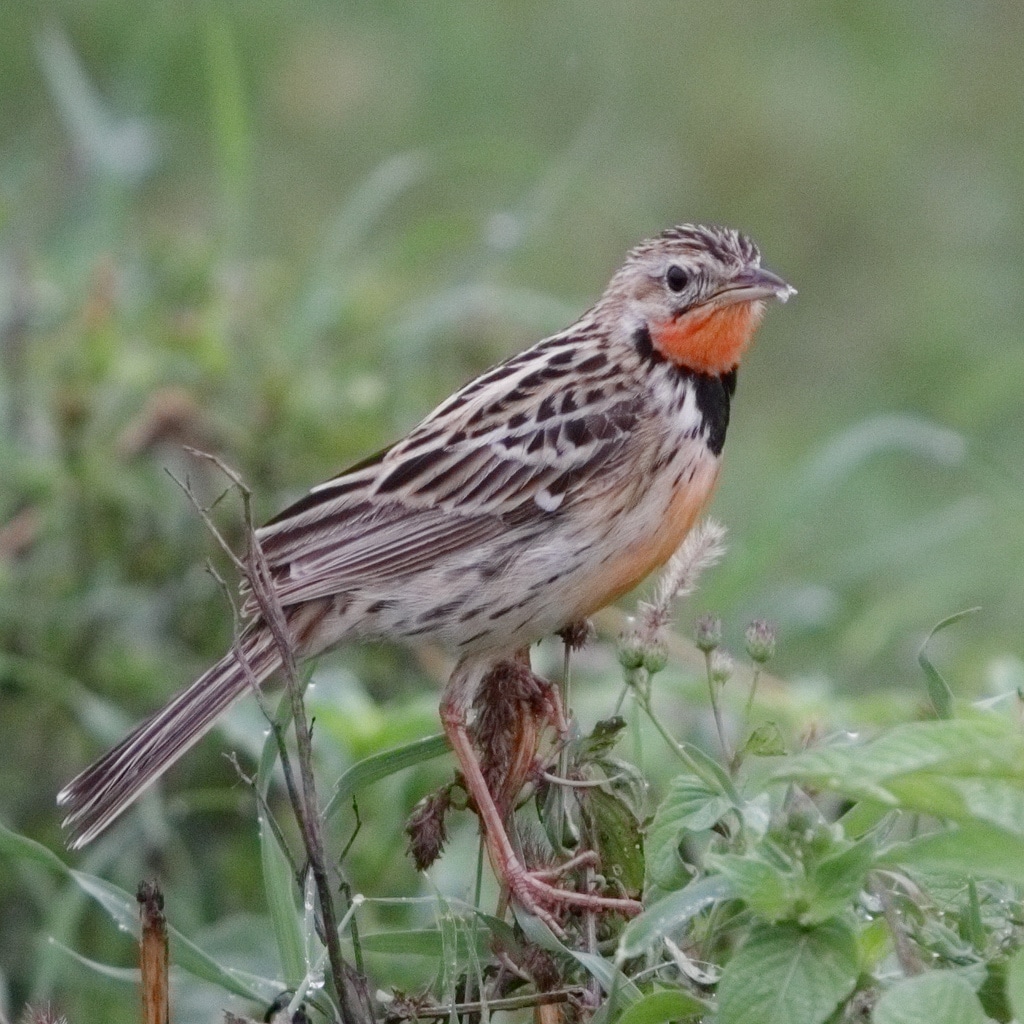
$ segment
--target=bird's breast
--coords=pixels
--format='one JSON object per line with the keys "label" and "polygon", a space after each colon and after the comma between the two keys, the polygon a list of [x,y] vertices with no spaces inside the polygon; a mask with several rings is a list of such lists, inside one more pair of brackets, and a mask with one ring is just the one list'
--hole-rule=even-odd
{"label": "bird's breast", "polygon": [[686,460],[665,470],[665,479],[648,481],[648,498],[631,513],[623,513],[621,522],[608,538],[618,541],[605,558],[598,560],[591,577],[580,589],[577,618],[584,618],[631,590],[670,559],[694,524],[712,496],[720,468],[720,460],[705,447],[691,449]]}

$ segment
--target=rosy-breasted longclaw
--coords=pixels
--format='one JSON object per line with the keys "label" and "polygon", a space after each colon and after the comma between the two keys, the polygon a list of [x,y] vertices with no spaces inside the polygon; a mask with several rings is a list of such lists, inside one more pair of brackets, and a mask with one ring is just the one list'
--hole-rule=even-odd
{"label": "rosy-breasted longclaw", "polygon": [[[524,866],[517,857],[466,732],[475,689],[492,666],[615,600],[671,557],[707,503],[717,480],[738,367],[771,298],[786,301],[794,289],[762,266],[758,249],[747,237],[731,229],[683,224],[633,248],[597,303],[571,326],[503,362],[462,387],[391,448],[316,487],[257,532],[298,658],[310,657],[347,640],[365,637],[440,643],[459,658],[442,700],[442,719],[484,828],[491,864],[520,905],[554,923],[551,910],[562,904],[632,913],[639,904],[562,889]],[[250,594],[243,609],[250,620],[236,648],[59,793],[72,848],[83,846],[105,829],[155,780],[206,733],[251,684],[235,653],[239,650],[259,682],[281,666],[278,649]]]}

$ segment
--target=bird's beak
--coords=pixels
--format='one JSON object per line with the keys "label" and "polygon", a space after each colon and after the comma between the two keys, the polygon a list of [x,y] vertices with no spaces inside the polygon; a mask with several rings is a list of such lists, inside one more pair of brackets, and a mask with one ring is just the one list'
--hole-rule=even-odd
{"label": "bird's beak", "polygon": [[719,291],[708,300],[717,305],[725,305],[774,298],[783,303],[798,292],[781,278],[768,270],[758,267],[751,267],[740,271]]}

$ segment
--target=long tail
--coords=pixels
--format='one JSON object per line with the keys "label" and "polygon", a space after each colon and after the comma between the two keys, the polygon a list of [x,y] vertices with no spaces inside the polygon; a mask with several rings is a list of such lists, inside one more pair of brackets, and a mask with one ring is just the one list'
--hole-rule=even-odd
{"label": "long tail", "polygon": [[[58,795],[57,803],[69,811],[62,825],[70,831],[69,846],[73,849],[81,848],[99,835],[175,762],[210,730],[221,714],[250,689],[249,677],[232,651],[177,696],[165,707],[139,726],[115,747],[72,780]],[[242,636],[239,646],[257,682],[262,682],[280,665],[280,656],[267,628],[255,625]]]}

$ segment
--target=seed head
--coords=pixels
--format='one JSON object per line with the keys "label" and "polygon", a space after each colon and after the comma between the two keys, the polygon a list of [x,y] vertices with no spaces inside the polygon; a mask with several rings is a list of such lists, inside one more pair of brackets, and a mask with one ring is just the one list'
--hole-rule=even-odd
{"label": "seed head", "polygon": [[447,840],[445,816],[450,807],[451,797],[450,787],[446,786],[436,792],[425,797],[419,802],[408,818],[405,830],[409,838],[409,850],[419,871],[426,870],[440,855]]}
{"label": "seed head", "polygon": [[558,634],[566,645],[573,651],[577,651],[581,649],[596,636],[596,630],[592,621],[588,619],[583,619],[572,623],[561,630]]}
{"label": "seed head", "polygon": [[668,660],[668,651],[666,645],[659,641],[654,641],[646,647],[643,653],[642,665],[647,671],[652,676],[664,669]]}
{"label": "seed head", "polygon": [[720,646],[722,639],[723,626],[722,621],[719,617],[712,614],[704,614],[697,619],[695,629],[696,637],[695,642],[697,647],[706,654],[715,650]]}
{"label": "seed head", "polygon": [[693,593],[703,572],[717,564],[725,552],[725,528],[713,520],[707,519],[697,524],[689,533],[683,543],[670,560],[658,581],[652,603],[642,602],[639,607],[641,623],[639,632],[655,637],[671,621],[673,605],[676,601]]}
{"label": "seed head", "polygon": [[777,630],[774,624],[762,619],[755,619],[748,625],[745,635],[747,655],[757,664],[765,664],[773,657],[775,650]]}
{"label": "seed head", "polygon": [[645,649],[645,643],[636,632],[631,631],[620,636],[617,647],[617,655],[620,665],[628,671],[641,667],[644,663]]}
{"label": "seed head", "polygon": [[712,682],[720,686],[725,684],[733,674],[734,665],[732,657],[722,649],[715,649],[711,654],[709,671]]}

